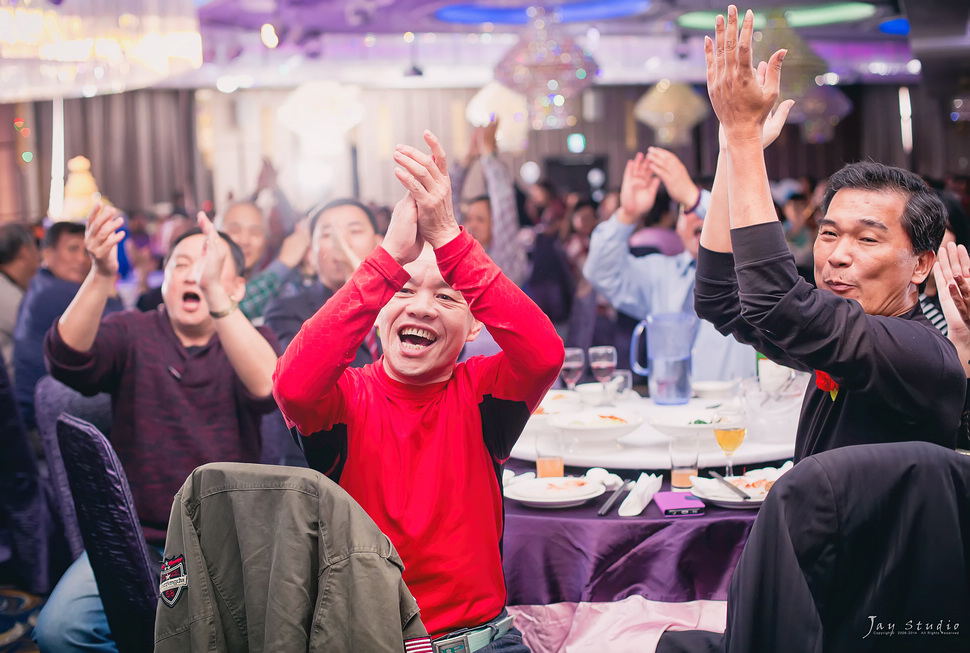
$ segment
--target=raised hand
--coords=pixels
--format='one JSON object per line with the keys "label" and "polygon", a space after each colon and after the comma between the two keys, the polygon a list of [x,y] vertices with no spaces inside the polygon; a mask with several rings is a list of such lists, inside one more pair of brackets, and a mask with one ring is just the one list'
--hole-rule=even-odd
{"label": "raised hand", "polygon": [[280,261],[290,268],[295,268],[303,261],[311,245],[311,235],[309,231],[308,221],[305,218],[297,223],[293,232],[282,241],[278,257]]}
{"label": "raised hand", "polygon": [[716,20],[714,41],[705,36],[705,49],[708,89],[714,110],[729,139],[733,137],[744,139],[754,138],[761,141],[764,124],[778,97],[782,62],[787,51],[779,50],[772,55],[767,63],[762,79],[752,66],[751,44],[753,29],[753,13],[749,10],[745,15],[739,36],[737,8],[730,4],[726,21],[720,14]]}
{"label": "raised hand", "polygon": [[113,278],[117,275],[119,269],[118,256],[118,244],[125,238],[125,233],[117,230],[124,224],[124,219],[114,207],[104,206],[99,202],[92,209],[87,218],[84,241],[85,247],[93,261],[93,269],[98,275]]}
{"label": "raised hand", "polygon": [[[229,251],[228,245],[224,242],[211,222],[204,212],[200,211],[197,217],[197,222],[205,237],[201,258],[195,262],[195,280],[204,294],[223,287],[220,282],[222,270]],[[205,299],[209,299],[208,294]]]}
{"label": "raised hand", "polygon": [[939,249],[933,271],[942,308],[947,321],[948,336],[961,353],[970,350],[970,257],[965,246],[948,243]]}
{"label": "raised hand", "polygon": [[[791,98],[782,102],[774,111],[770,113],[764,124],[761,141],[762,147],[764,150],[775,141],[780,134],[786,122],[791,109],[795,103]],[[723,126],[719,126],[719,145],[721,149],[727,148],[726,137]],[[762,63],[759,67],[759,73],[763,66],[766,68],[766,64]]]}
{"label": "raised hand", "polygon": [[454,215],[451,194],[451,184],[448,173],[445,153],[436,136],[426,129],[424,138],[430,149],[431,155],[426,154],[411,146],[399,145],[394,153],[394,160],[400,167],[395,169],[396,176],[414,199],[417,206],[418,234],[435,248],[442,246],[457,236],[460,230]]}
{"label": "raised hand", "polygon": [[663,183],[670,197],[678,203],[687,207],[694,206],[699,197],[700,191],[691,178],[686,168],[682,162],[674,153],[659,147],[649,147],[647,155],[647,160],[652,171]]}
{"label": "raised hand", "polygon": [[498,118],[494,118],[489,124],[482,128],[479,134],[480,140],[479,149],[482,155],[489,156],[494,155],[497,148],[497,140]]}
{"label": "raised hand", "polygon": [[660,178],[654,175],[647,160],[642,153],[637,153],[634,159],[628,161],[625,168],[620,193],[620,207],[618,213],[618,221],[627,224],[633,224],[645,213],[652,208],[656,200],[656,196],[660,183]]}
{"label": "raised hand", "polygon": [[405,192],[404,197],[398,201],[393,210],[385,236],[381,246],[402,266],[416,259],[423,249],[424,242],[418,231],[418,215],[417,206],[410,192]]}

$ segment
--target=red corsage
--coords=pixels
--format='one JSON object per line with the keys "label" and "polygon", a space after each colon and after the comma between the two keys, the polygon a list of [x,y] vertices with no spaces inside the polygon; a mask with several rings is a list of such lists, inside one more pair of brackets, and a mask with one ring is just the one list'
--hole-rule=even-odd
{"label": "red corsage", "polygon": [[816,370],[816,385],[821,390],[829,393],[834,402],[836,398],[839,390],[838,384],[825,372]]}

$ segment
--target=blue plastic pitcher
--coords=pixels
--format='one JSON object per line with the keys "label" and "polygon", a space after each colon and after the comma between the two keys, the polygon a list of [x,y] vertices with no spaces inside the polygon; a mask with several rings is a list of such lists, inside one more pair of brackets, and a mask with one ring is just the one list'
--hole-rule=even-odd
{"label": "blue plastic pitcher", "polygon": [[[631,343],[631,367],[636,373],[648,376],[649,394],[656,404],[673,405],[688,403],[691,393],[691,351],[696,330],[697,317],[688,313],[661,313],[649,315],[634,328]],[[639,365],[639,342],[645,329],[647,334],[647,348],[648,368]]]}

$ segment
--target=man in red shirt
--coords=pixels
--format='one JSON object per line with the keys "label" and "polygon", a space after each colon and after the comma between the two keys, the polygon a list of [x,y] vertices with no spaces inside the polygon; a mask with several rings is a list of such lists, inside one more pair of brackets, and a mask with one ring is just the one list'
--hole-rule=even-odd
{"label": "man in red shirt", "polygon": [[[310,460],[315,441],[346,435],[348,447],[340,482],[391,539],[405,563],[404,578],[422,610],[422,620],[436,641],[436,651],[526,651],[518,631],[509,628],[500,546],[504,526],[501,469],[529,416],[557,376],[563,359],[563,344],[546,315],[511,282],[455,220],[444,152],[435,136],[424,133],[433,156],[404,145],[395,151],[396,175],[408,192],[395,208],[386,237],[349,280],[303,327],[277,364],[273,391],[288,423],[311,436],[303,438]],[[463,344],[476,336],[484,323],[504,351],[455,364]],[[384,354],[376,363],[360,368],[349,367],[358,346],[377,320]]]}

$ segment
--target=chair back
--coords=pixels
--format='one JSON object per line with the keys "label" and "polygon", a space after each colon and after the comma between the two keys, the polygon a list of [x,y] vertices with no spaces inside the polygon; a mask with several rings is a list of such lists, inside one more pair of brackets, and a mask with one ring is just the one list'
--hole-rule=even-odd
{"label": "chair back", "polygon": [[157,597],[157,579],[138,518],[125,473],[111,445],[95,426],[69,415],[61,415],[57,422],[57,435],[74,501],[81,534],[94,574],[110,628],[120,653],[132,653],[152,650]]}
{"label": "chair back", "polygon": [[75,416],[93,425],[103,433],[110,434],[112,412],[110,394],[101,394],[88,398],[50,376],[43,376],[35,387],[35,415],[49,473],[50,484],[53,496],[50,508],[56,512],[55,518],[63,528],[70,557],[69,564],[79,556],[84,549],[70,488],[57,438],[57,419],[63,413]]}
{"label": "chair back", "polygon": [[782,650],[793,653],[823,651],[941,651],[970,650],[970,457],[924,441],[842,447],[804,459],[774,485],[763,504],[733,576],[729,592],[725,642],[727,651]]}
{"label": "chair back", "polygon": [[35,593],[48,593],[56,580],[51,573],[49,551],[49,536],[53,530],[44,485],[40,477],[38,463],[19,410],[3,358],[0,355],[0,432],[3,436],[3,454],[0,458],[0,514],[6,518],[2,525],[3,536],[0,542],[10,553],[9,558],[0,562],[8,562],[26,588]]}

